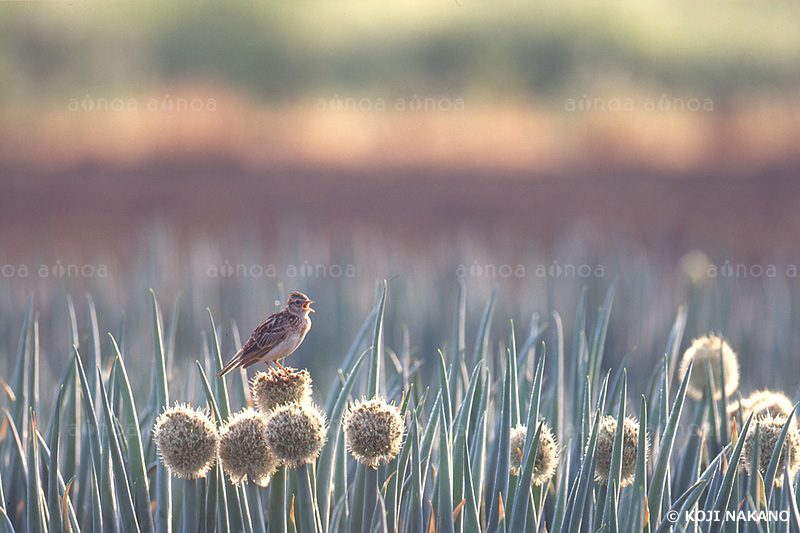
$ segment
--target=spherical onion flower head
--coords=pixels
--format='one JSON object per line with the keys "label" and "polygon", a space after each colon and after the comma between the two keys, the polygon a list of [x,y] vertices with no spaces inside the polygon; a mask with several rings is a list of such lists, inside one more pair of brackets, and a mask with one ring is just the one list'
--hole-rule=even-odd
{"label": "spherical onion flower head", "polygon": [[[608,485],[617,426],[617,419],[612,416],[606,416],[600,420],[598,425],[597,444],[595,464],[595,479],[604,485]],[[639,423],[635,418],[628,416],[623,423],[622,455],[620,479],[620,488],[632,483],[634,479],[639,441]],[[645,460],[646,462],[649,445],[649,439],[645,438]]]}
{"label": "spherical onion flower head", "polygon": [[[742,460],[748,473],[752,473],[754,469],[752,464],[754,447],[757,433],[759,440],[759,458],[758,471],[764,476],[776,446],[780,434],[787,419],[784,415],[773,416],[768,414],[752,420],[744,443]],[[774,483],[778,487],[783,486],[783,471],[787,463],[790,477],[794,478],[800,468],[800,431],[795,424],[791,424],[783,447],[780,453]]]}
{"label": "spherical onion flower head", "polygon": [[178,404],[166,410],[156,419],[153,429],[153,436],[162,462],[172,475],[180,478],[193,479],[205,477],[216,459],[219,443],[219,432],[204,410],[196,410],[185,404]]}
{"label": "spherical onion flower head", "polygon": [[343,424],[346,446],[355,459],[366,466],[375,468],[382,462],[388,462],[395,458],[399,452],[405,429],[405,422],[396,406],[389,404],[381,397],[375,397],[368,400],[362,400],[352,405],[344,417]]}
{"label": "spherical onion flower head", "polygon": [[231,417],[221,433],[219,455],[222,466],[234,484],[244,481],[248,478],[257,484],[265,486],[281,462],[272,454],[267,443],[267,429],[266,418],[263,414],[251,409],[245,409]]}
{"label": "spherical onion flower head", "polygon": [[[741,400],[742,411],[745,419],[752,413],[758,416],[769,414],[775,416],[781,415],[787,417],[791,412],[793,408],[793,403],[785,394],[775,391],[763,390],[765,391],[755,391],[748,397]],[[796,418],[793,422],[796,422]]]}
{"label": "spherical onion flower head", "polygon": [[[540,433],[539,441],[533,468],[532,483],[540,487],[555,474],[558,462],[558,449],[556,440],[547,424],[543,424]],[[517,476],[521,467],[522,453],[528,428],[523,425],[518,425],[511,431],[510,444],[510,470],[513,475]]]}
{"label": "spherical onion flower head", "polygon": [[324,416],[316,406],[310,403],[302,404],[292,403],[275,408],[267,417],[266,439],[271,451],[274,456],[284,461],[290,466],[298,467],[312,461],[317,457],[326,441],[327,424]]}
{"label": "spherical onion flower head", "polygon": [[684,354],[680,366],[679,374],[681,379],[685,376],[689,363],[694,361],[691,375],[687,386],[687,394],[691,397],[698,400],[702,398],[707,385],[707,376],[710,371],[715,389],[714,398],[718,400],[721,396],[720,352],[724,361],[725,373],[725,396],[730,397],[738,388],[740,379],[738,358],[729,345],[719,337],[712,333],[707,336],[695,339]]}
{"label": "spherical onion flower head", "polygon": [[251,394],[259,411],[265,414],[280,406],[292,403],[306,403],[310,401],[312,390],[312,381],[309,373],[305,370],[288,369],[288,372],[258,372],[251,381]]}

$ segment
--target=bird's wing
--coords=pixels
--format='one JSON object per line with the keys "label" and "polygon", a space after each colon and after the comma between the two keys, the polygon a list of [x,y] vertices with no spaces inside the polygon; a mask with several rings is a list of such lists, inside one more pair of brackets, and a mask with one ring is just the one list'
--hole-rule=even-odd
{"label": "bird's wing", "polygon": [[255,330],[247,344],[254,344],[254,348],[260,351],[268,351],[285,339],[291,332],[294,327],[297,320],[297,316],[285,311],[281,312],[271,316]]}

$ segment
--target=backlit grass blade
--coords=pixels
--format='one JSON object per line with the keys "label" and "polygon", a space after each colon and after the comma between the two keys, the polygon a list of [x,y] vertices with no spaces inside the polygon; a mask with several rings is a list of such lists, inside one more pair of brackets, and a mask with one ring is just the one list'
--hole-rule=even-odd
{"label": "backlit grass blade", "polygon": [[547,327],[539,324],[539,314],[534,314],[531,319],[531,323],[528,330],[528,334],[524,342],[519,350],[517,350],[518,358],[518,367],[525,369],[525,373],[529,367],[530,358],[535,354],[535,347],[540,341]]}
{"label": "backlit grass blade", "polygon": [[[14,493],[19,494],[21,499],[23,494],[26,494],[28,479],[28,456],[16,425],[9,410],[4,411],[6,423],[10,432],[8,438],[10,469],[11,475],[6,477],[12,479],[12,483],[6,491],[10,494]],[[13,482],[15,477],[22,478],[17,489]],[[14,513],[15,509],[9,509],[10,512]]]}
{"label": "backlit grass blade", "polygon": [[[476,364],[469,382],[464,399],[456,414],[453,426],[453,483],[452,494],[454,502],[458,502],[465,498],[464,494],[467,477],[471,478],[471,473],[465,472],[468,467],[469,461],[467,446],[467,434],[470,423],[471,410],[469,408],[472,404],[478,379],[481,369],[481,364]],[[458,531],[461,522],[455,524]],[[463,442],[463,447],[458,443]],[[474,494],[470,496],[474,499]]]}
{"label": "backlit grass blade", "polygon": [[663,431],[663,427],[659,426],[660,422],[659,406],[660,397],[666,381],[665,373],[665,369],[668,369],[667,359],[664,355],[661,365],[656,365],[651,372],[645,390],[645,395],[648,400],[648,406],[651,423],[655,426],[652,431],[656,435],[660,435]]}
{"label": "backlit grass blade", "polygon": [[[82,436],[79,430],[80,426],[79,410],[80,402],[79,396],[80,396],[79,378],[77,374],[77,365],[73,359],[68,364],[68,374],[69,378],[65,383],[64,405],[63,410],[65,414],[64,419],[66,427],[70,428],[62,438],[65,442],[65,450],[63,462],[63,471],[65,479],[70,479],[77,475],[78,463],[78,456],[80,452],[80,445]],[[86,468],[81,470],[85,472]]]}
{"label": "backlit grass blade", "polygon": [[93,533],[101,533],[104,531],[103,524],[103,504],[100,495],[100,489],[96,470],[93,462],[90,462],[91,471],[92,521]]}
{"label": "backlit grass blade", "polygon": [[5,510],[6,503],[5,494],[3,486],[3,468],[0,468],[0,510]]}
{"label": "backlit grass blade", "polygon": [[316,504],[313,494],[312,483],[312,467],[308,462],[297,469],[298,486],[297,503],[295,513],[295,518],[299,526],[299,531],[314,533],[320,533],[321,528],[317,523],[314,508]]}
{"label": "backlit grass blade", "polygon": [[221,414],[210,383],[200,362],[196,360],[196,364],[198,368],[206,397],[215,420],[218,426],[221,426],[225,424],[226,420],[222,418]]}
{"label": "backlit grass blade", "polygon": [[[567,411],[565,383],[565,366],[564,343],[563,324],[560,316],[557,312],[553,312],[554,335],[555,349],[554,389],[553,416],[551,421],[554,425],[556,435],[563,437],[564,433],[564,419]],[[572,401],[574,404],[574,397]]]}
{"label": "backlit grass blade", "polygon": [[220,503],[218,500],[218,487],[220,483],[219,478],[224,475],[218,460],[216,465],[212,467],[207,476],[205,482],[206,488],[204,497],[200,504],[202,507],[202,521],[201,523],[204,527],[204,531],[215,531],[217,527],[218,516],[219,514],[218,510]]}
{"label": "backlit grass blade", "polygon": [[164,349],[162,320],[160,308],[153,290],[151,290],[152,313],[155,366],[155,374],[153,377],[153,383],[156,393],[156,401],[157,411],[154,416],[160,415],[160,410],[169,404],[169,399],[167,375],[166,364],[166,355]]}
{"label": "backlit grass blade", "polygon": [[122,515],[122,524],[124,532],[140,532],[133,503],[128,484],[128,477],[122,452],[116,433],[113,429],[115,424],[105,388],[102,382],[102,375],[98,367],[97,372],[97,379],[101,386],[100,394],[103,402],[105,421],[108,429],[111,463],[115,482],[116,496]]}
{"label": "backlit grass blade", "polygon": [[150,507],[149,484],[142,443],[137,421],[138,415],[126,368],[115,339],[110,335],[111,343],[115,354],[118,370],[115,375],[118,387],[122,395],[122,406],[126,422],[123,426],[127,440],[127,455],[132,495],[138,523],[140,528],[144,532],[154,532],[154,525]]}
{"label": "backlit grass blade", "polygon": [[182,533],[192,533],[200,531],[201,510],[198,499],[199,495],[200,487],[202,480],[194,479],[187,479],[182,482],[184,484],[183,497],[183,512],[181,513]]}
{"label": "backlit grass blade", "polygon": [[474,352],[475,362],[483,361],[488,348],[490,325],[494,310],[498,287],[495,287],[492,292],[485,306],[482,316],[474,348]]}
{"label": "backlit grass blade", "polygon": [[248,505],[250,509],[250,517],[253,522],[253,531],[263,532],[267,530],[266,517],[266,507],[262,496],[263,492],[261,488],[256,485],[249,485],[244,488],[247,491]]}
{"label": "backlit grass blade", "polygon": [[29,341],[33,316],[33,297],[31,294],[28,299],[24,321],[19,340],[15,368],[10,382],[11,388],[17,397],[11,402],[10,413],[17,428],[25,434],[27,426],[27,418],[26,409],[28,405],[29,390],[30,352]]}
{"label": "backlit grass blade", "polygon": [[666,353],[663,357],[663,362],[661,374],[661,388],[660,386],[657,408],[657,433],[656,437],[658,440],[659,449],[662,447],[661,440],[662,436],[666,430],[669,420],[669,414],[670,408],[669,401],[671,381],[669,379],[670,370],[672,367]]}
{"label": "backlit grass blade", "polygon": [[[527,494],[527,490],[531,485],[537,449],[541,430],[539,420],[539,407],[541,400],[541,390],[546,358],[544,352],[539,360],[536,368],[526,423],[527,429],[524,448],[521,461],[521,467],[516,484],[516,494]],[[515,499],[510,514],[509,526],[512,531],[520,531],[524,526],[524,522],[527,509],[527,499],[523,497]]]}
{"label": "backlit grass blade", "polygon": [[[584,285],[577,306],[573,338],[572,343],[572,385],[570,389],[574,393],[578,393],[582,390],[587,374],[586,366],[588,359],[588,350],[586,347],[585,332],[586,320],[586,310],[588,294],[588,287]],[[572,420],[576,422],[581,420],[583,404],[583,398],[577,397],[572,403]]]}
{"label": "backlit grass blade", "polygon": [[567,475],[570,469],[566,466],[570,464],[569,450],[565,450],[565,457],[561,458],[561,472],[556,497],[555,508],[553,512],[553,518],[551,528],[552,531],[562,531],[562,525],[564,521],[569,485]]}
{"label": "backlit grass blade", "polygon": [[[90,328],[89,343],[89,357],[90,364],[89,368],[99,368],[102,364],[102,360],[99,328],[96,310],[91,296],[87,294],[87,298],[89,309]],[[92,397],[96,399],[99,398],[100,388],[100,381],[93,371],[87,376],[92,393]]]}
{"label": "backlit grass blade", "polygon": [[8,396],[11,401],[10,423],[19,433],[7,442],[6,453],[17,458],[12,463],[9,479],[8,494],[19,494],[20,498],[29,491],[31,470],[33,466],[28,458],[31,429],[30,424],[30,413],[35,411],[33,398],[38,395],[33,388],[38,381],[35,377],[38,372],[38,363],[35,359],[39,349],[32,345],[38,336],[36,324],[38,320],[37,315],[32,312],[32,300],[30,300],[19,344],[17,362],[12,382],[14,383],[13,394]]}
{"label": "backlit grass blade", "polygon": [[5,510],[5,509],[0,508],[0,530],[4,533],[16,533],[12,523]]}
{"label": "backlit grass blade", "polygon": [[[472,437],[470,445],[470,462],[473,466],[473,481],[476,488],[475,495],[477,507],[480,509],[484,503],[482,487],[484,487],[485,473],[484,471],[487,457],[488,429],[486,420],[487,416],[486,404],[481,404],[485,406],[479,411],[478,422],[477,420],[476,429]],[[489,385],[488,379],[484,391],[488,397]]]}
{"label": "backlit grass blade", "polygon": [[[579,398],[578,405],[578,415],[574,418],[576,425],[582,429],[578,439],[581,443],[587,440],[590,429],[591,420],[588,415],[591,413],[592,395],[594,385],[589,376],[584,370],[582,388],[580,383],[572,392]],[[580,361],[584,361],[583,367],[585,368],[588,364],[588,346],[585,333],[581,332],[578,345],[579,359],[575,364],[581,364]]]}
{"label": "backlit grass blade", "polygon": [[647,401],[643,394],[640,408],[639,429],[635,472],[632,491],[628,500],[630,507],[621,507],[621,514],[624,530],[630,533],[637,533],[643,531],[645,527],[645,518],[647,511],[646,495],[647,491],[647,461],[646,452],[648,443],[647,434],[648,429],[647,420]]}
{"label": "backlit grass blade", "polygon": [[462,374],[462,364],[466,346],[466,283],[463,277],[458,277],[458,292],[451,344],[452,357],[451,357],[453,372],[450,384],[450,396],[458,401],[460,392],[463,391],[463,384],[466,382],[467,376]]}
{"label": "backlit grass blade", "polygon": [[362,468],[364,472],[363,514],[363,518],[361,524],[362,531],[366,531],[371,529],[372,517],[377,506],[379,493],[378,474],[378,469],[367,467],[359,463],[357,468]]}
{"label": "backlit grass blade", "polygon": [[[714,509],[723,514],[727,507],[733,491],[734,480],[739,470],[742,450],[746,439],[747,432],[754,415],[752,413],[743,425],[741,433],[739,437],[728,461],[727,469],[720,488],[714,502]],[[718,521],[711,524],[710,532],[714,533],[720,530],[722,522]]]}
{"label": "backlit grass blade", "polygon": [[385,280],[382,287],[380,299],[377,308],[372,344],[367,391],[367,398],[375,397],[380,388],[379,385],[381,378],[380,368],[384,351],[383,334],[383,322],[387,288]]}
{"label": "backlit grass blade", "polygon": [[670,462],[678,424],[680,419],[685,399],[688,382],[692,372],[693,362],[690,362],[676,395],[666,428],[660,439],[660,447],[651,479],[651,484],[648,494],[649,515],[651,520],[657,523],[661,520],[662,501]]}
{"label": "backlit grass blade", "polygon": [[338,435],[341,430],[342,417],[351,393],[357,380],[362,365],[365,360],[366,351],[356,362],[340,390],[337,398],[328,415],[329,424],[326,437],[328,445],[324,446],[317,465],[317,476],[318,500],[323,529],[327,528],[330,490],[333,478],[338,439]]}
{"label": "backlit grass blade", "polygon": [[437,531],[440,533],[455,533],[453,517],[453,512],[454,508],[452,496],[452,482],[451,455],[452,451],[446,419],[446,413],[442,412],[439,418],[439,461],[438,465],[437,478],[439,490],[438,497],[438,526]]}
{"label": "backlit grass blade", "polygon": [[[110,454],[105,454],[102,459],[101,470],[98,477],[99,488],[102,502],[102,512],[105,528],[109,531],[122,533],[120,529],[119,518],[119,508],[117,503],[116,492],[112,480],[113,476],[112,474]],[[108,431],[103,439],[104,449],[108,448],[110,445],[108,441]]]}
{"label": "backlit grass blade", "polygon": [[30,414],[30,423],[29,442],[28,447],[30,455],[27,483],[26,512],[26,522],[27,532],[32,533],[48,533],[48,523],[40,470],[39,443],[37,436],[35,412],[31,409]]}
{"label": "backlit grass blade", "polygon": [[[700,479],[691,487],[679,497],[675,501],[670,509],[665,514],[666,516],[682,518],[686,516],[686,511],[693,506],[703,493],[709,482],[708,477]],[[668,519],[665,519],[655,523],[659,526],[653,533],[666,533],[672,530],[676,522]]]}
{"label": "backlit grass blade", "polygon": [[286,492],[286,466],[281,465],[273,475],[270,481],[270,497],[268,517],[268,533],[285,533],[287,530],[287,516],[286,511],[287,507]]}
{"label": "backlit grass blade", "polygon": [[607,526],[608,533],[618,533],[619,529],[619,525],[618,521],[619,513],[618,507],[619,501],[619,492],[614,490],[609,490],[609,509]]}
{"label": "backlit grass blade", "polygon": [[225,476],[224,471],[218,461],[218,471],[216,488],[217,508],[217,520],[219,527],[222,531],[229,531],[231,522],[230,518],[234,511],[231,509],[235,504],[235,502],[229,502],[226,488],[228,481]]}
{"label": "backlit grass blade", "polygon": [[411,422],[408,437],[411,441],[411,495],[409,503],[409,527],[406,531],[423,531],[423,513],[422,490],[420,470],[422,464],[421,462],[416,415],[411,417]]}
{"label": "backlit grass blade", "polygon": [[[387,472],[389,472],[389,478],[386,482],[385,497],[384,497],[387,515],[387,526],[390,532],[394,532],[398,523],[399,517],[399,510],[403,493],[401,485],[405,479],[409,455],[410,455],[410,442],[406,438],[401,447],[399,455],[390,461],[387,467]],[[400,407],[399,411],[401,416],[406,420],[410,399],[410,394],[406,394]]]}
{"label": "backlit grass blade", "polygon": [[59,493],[59,474],[60,466],[59,464],[61,407],[64,389],[63,384],[59,389],[53,408],[51,418],[52,422],[48,439],[49,449],[51,450],[48,467],[48,508],[53,532],[60,533],[62,520]]}
{"label": "backlit grass blade", "polygon": [[365,509],[364,494],[366,483],[366,473],[364,465],[359,462],[356,466],[356,471],[354,484],[353,501],[350,509],[349,518],[349,524],[348,531],[351,533],[357,533],[361,532],[365,514],[364,509]]}
{"label": "backlit grass blade", "polygon": [[509,350],[511,358],[514,362],[511,366],[510,386],[511,386],[510,402],[511,414],[511,427],[513,428],[520,423],[519,390],[517,354],[516,345],[516,341],[513,320],[510,324],[509,343]]}
{"label": "backlit grass blade", "polygon": [[688,309],[686,305],[681,305],[678,310],[675,320],[671,328],[665,352],[668,358],[670,371],[668,378],[670,383],[674,377],[675,370],[677,365],[680,347],[684,334],[687,322],[688,314]]}
{"label": "backlit grass blade", "polygon": [[348,452],[345,445],[344,433],[340,431],[337,446],[337,457],[333,483],[333,493],[336,495],[344,495],[340,498],[344,504],[342,508],[342,515],[345,520],[341,520],[336,528],[329,526],[329,531],[335,531],[338,533],[344,533],[348,525],[349,508],[347,504],[349,503],[349,486],[347,472],[347,464]]}
{"label": "backlit grass blade", "polygon": [[[521,531],[525,530],[529,508],[530,499],[528,495],[532,485],[531,480],[542,429],[545,420],[541,420],[537,425],[532,437],[528,439],[527,435],[521,464],[522,466],[515,487],[515,497],[512,503],[510,520],[508,522],[509,530],[514,531]],[[516,453],[516,450],[511,450],[511,453]],[[534,507],[533,511],[538,512]]]}
{"label": "backlit grass blade", "polygon": [[[242,530],[245,528],[245,519],[242,515],[241,508],[242,503],[237,489],[232,485],[228,483],[222,483],[225,489],[228,505],[230,525],[233,529]],[[231,414],[229,395],[225,376],[218,376],[215,380],[216,389],[214,397],[222,419],[227,421]],[[216,375],[222,368],[223,364],[217,330],[211,311],[207,308],[210,330],[210,339],[212,362],[212,372]]]}
{"label": "backlit grass blade", "polygon": [[178,295],[174,301],[172,311],[170,315],[170,321],[167,327],[166,339],[164,339],[165,359],[170,366],[168,367],[171,372],[174,359],[175,347],[176,343],[177,331],[181,297]]}
{"label": "backlit grass blade", "polygon": [[589,361],[588,374],[591,378],[593,384],[596,383],[602,362],[607,334],[609,325],[611,309],[612,307],[618,279],[614,279],[611,283],[607,291],[603,305],[598,314],[597,321],[594,328],[589,349]]}
{"label": "backlit grass blade", "polygon": [[[479,448],[483,448],[484,444],[476,445],[485,439],[484,430],[477,427],[481,420],[485,418],[487,411],[487,407],[492,389],[492,384],[490,379],[490,375],[483,361],[477,361],[474,366],[479,369],[476,382],[474,395],[471,406],[465,404],[464,408],[470,408],[468,432],[471,454],[473,454],[471,458],[472,462],[475,467],[478,478],[476,482],[479,486],[483,486],[483,456],[479,457],[475,456]],[[475,461],[481,461],[480,465]]]}
{"label": "backlit grass blade", "polygon": [[[594,467],[598,427],[600,418],[602,414],[602,410],[598,408],[596,411],[589,435],[588,441],[578,473],[577,482],[573,499],[572,494],[565,513],[565,518],[561,529],[562,533],[577,531],[581,531],[581,524],[584,518],[583,508],[588,494]],[[587,386],[589,380],[587,376]]]}
{"label": "backlit grass blade", "polygon": [[359,356],[358,351],[363,342],[366,337],[370,327],[374,327],[374,318],[378,312],[376,307],[369,315],[362,324],[360,329],[350,346],[341,367],[342,377],[334,381],[334,386],[332,387],[325,404],[325,413],[330,421],[334,406],[340,397],[341,390],[344,384],[344,374],[348,375],[352,371],[352,367],[360,362],[366,352],[364,352]]}
{"label": "backlit grass blade", "polygon": [[497,436],[498,441],[494,477],[494,481],[488,486],[492,487],[488,495],[490,508],[489,518],[487,522],[487,531],[492,532],[497,529],[501,516],[500,508],[502,498],[507,500],[509,484],[509,448],[511,424],[511,386],[512,366],[516,363],[509,350],[507,352],[507,363],[503,386],[503,392],[501,408],[499,416],[500,423]]}
{"label": "backlit grass blade", "polygon": [[346,502],[347,504],[346,494],[342,494],[335,503],[332,513],[329,527],[326,531],[329,533],[333,533],[341,531],[343,527],[343,518],[345,514]]}
{"label": "backlit grass blade", "polygon": [[[608,414],[609,412],[607,408],[608,386],[611,372],[610,368],[605,375],[600,385],[598,395],[596,406],[604,414]],[[587,390],[591,389],[591,388],[587,379]],[[589,432],[587,427],[587,434]],[[591,393],[588,394],[591,396]],[[587,413],[589,412],[587,409]]]}
{"label": "backlit grass blade", "polygon": [[431,451],[433,447],[434,436],[438,425],[438,419],[441,414],[440,410],[441,402],[441,392],[439,392],[434,403],[421,443],[421,455],[424,463],[422,466],[422,483],[423,487],[426,485],[429,468],[428,468],[431,461]]}
{"label": "backlit grass blade", "polygon": [[707,406],[704,402],[698,402],[696,406],[696,410],[692,425],[687,439],[684,445],[679,464],[677,478],[675,481],[675,491],[679,494],[688,489],[693,482],[698,473],[699,463],[701,459],[704,436],[701,430]]}
{"label": "backlit grass blade", "polygon": [[[767,503],[763,479],[758,469],[755,469],[749,476],[749,481],[746,496],[746,501],[750,504],[752,509],[766,509]],[[744,457],[745,461],[749,460],[751,465],[760,465],[761,448],[760,441],[760,432],[756,431],[754,434],[754,438],[750,457]],[[752,524],[749,524],[748,530],[753,530]]]}
{"label": "backlit grass blade", "polygon": [[[784,444],[788,435],[788,433],[792,426],[794,413],[798,410],[796,404],[787,417],[778,439],[775,444],[772,455],[764,476],[764,481],[766,494],[765,495],[768,501],[770,500],[776,475],[782,475],[782,473],[777,471],[779,461],[783,452],[783,456],[788,453],[784,448]],[[747,435],[744,426],[739,439],[744,440]]]}
{"label": "backlit grass blade", "polygon": [[793,488],[793,480],[789,473],[789,467],[788,462],[784,464],[784,485],[786,488],[786,498],[789,502],[789,508],[791,512],[791,516],[795,529],[800,531],[800,509],[797,502],[797,497]]}
{"label": "backlit grass blade", "polygon": [[82,388],[83,405],[88,425],[88,434],[90,445],[90,452],[96,473],[102,472],[101,457],[102,449],[99,438],[100,434],[97,417],[85,372],[78,353],[77,348],[73,347],[76,365]]}
{"label": "backlit grass blade", "polygon": [[449,428],[452,425],[453,409],[447,370],[443,352],[439,349],[437,359],[439,375],[439,383],[442,396],[442,400],[444,411],[445,420]]}
{"label": "backlit grass blade", "polygon": [[[79,530],[78,521],[74,509],[71,498],[66,497],[74,480],[74,477],[66,484],[58,471],[56,469],[56,498],[60,502],[59,509],[55,515],[56,519],[49,518],[49,522],[51,531],[69,531],[70,529]],[[50,477],[51,454],[46,441],[41,433],[37,433],[39,444],[39,449],[42,465],[46,467],[41,473],[42,477]],[[49,505],[48,503],[47,510],[48,517],[50,518]],[[62,520],[58,523],[54,523],[60,516]]]}
{"label": "backlit grass blade", "polygon": [[37,311],[34,315],[32,327],[30,352],[30,367],[28,371],[27,405],[26,407],[28,411],[32,410],[34,413],[39,412],[39,405],[40,365],[40,345],[39,322],[39,315]]}
{"label": "backlit grass blade", "polygon": [[[344,358],[341,368],[344,374],[348,374],[360,356],[361,348],[367,335],[371,328],[374,328],[375,319],[378,309],[375,307],[365,319],[350,346]],[[332,409],[339,396],[339,393],[342,383],[337,380],[336,384],[331,390],[328,396],[325,406],[326,415],[330,415]]]}
{"label": "backlit grass blade", "polygon": [[[212,372],[215,376],[222,369],[223,363],[216,326],[210,309],[207,309],[210,329],[210,340],[212,364]],[[225,376],[217,376],[214,382],[216,386],[215,397],[222,418],[226,420],[230,417],[231,413],[229,396]]]}
{"label": "backlit grass blade", "polygon": [[463,480],[464,491],[463,500],[465,504],[462,510],[463,519],[461,523],[463,524],[463,531],[467,532],[472,531],[478,531],[480,528],[480,520],[478,508],[478,501],[476,497],[476,489],[473,481],[472,472],[467,445],[466,434],[460,439],[461,443],[462,454],[464,458],[463,473],[464,482]]}
{"label": "backlit grass blade", "polygon": [[241,518],[243,522],[243,526],[245,533],[253,533],[252,523],[247,496],[245,490],[245,483],[241,483],[234,486],[239,505],[238,505]]}
{"label": "backlit grass blade", "polygon": [[373,514],[369,531],[376,533],[388,533],[387,516],[384,499],[379,493],[377,503]]}
{"label": "backlit grass blade", "polygon": [[713,377],[709,362],[706,362],[705,368],[697,370],[705,373],[706,385],[702,401],[707,402],[709,407],[709,415],[708,422],[709,430],[707,440],[710,454],[714,455],[718,454],[727,442],[721,440],[719,435],[720,415],[718,409],[717,402],[714,398],[714,394],[709,391],[716,391],[716,384]]}
{"label": "backlit grass blade", "polygon": [[[151,292],[154,350],[154,368],[153,385],[155,392],[155,403],[151,416],[156,417],[169,405],[169,397],[166,367],[166,359],[163,340],[161,313],[154,291]],[[172,500],[171,477],[160,460],[157,464],[156,479],[156,489],[155,530],[161,532],[168,533],[172,531]]]}
{"label": "backlit grass blade", "polygon": [[[726,390],[726,380],[725,359],[723,356],[722,348],[725,341],[723,339],[720,346],[718,363],[720,367],[720,380],[719,389],[722,393],[719,402],[720,421],[719,428],[720,441],[726,444],[729,440],[729,431],[728,402]],[[710,391],[714,389],[706,389]]]}
{"label": "backlit grass blade", "polygon": [[[77,378],[75,374],[75,365],[70,361],[65,367],[58,388],[58,401],[54,403],[51,411],[48,432],[48,442],[52,448],[56,436],[59,441],[59,447],[65,439],[64,436],[76,435],[80,436],[77,424],[71,424],[72,420],[69,414],[62,416],[61,413],[65,410],[63,405],[67,404],[67,410],[74,410],[74,406],[71,394],[74,389],[73,384]],[[57,424],[59,428],[63,425],[70,429],[66,431],[59,430],[55,432],[54,428]],[[59,456],[59,471],[63,470],[63,459]],[[66,447],[68,448],[70,439],[66,439],[67,441]],[[74,473],[74,464],[71,470]],[[68,423],[63,424],[64,420]]]}
{"label": "backlit grass blade", "polygon": [[620,365],[611,370],[616,370],[613,381],[610,381],[609,392],[609,396],[616,399],[619,395],[623,382],[623,377],[625,377],[629,358],[631,354],[629,353],[624,356]]}
{"label": "backlit grass blade", "polygon": [[616,508],[619,491],[621,487],[620,482],[622,463],[622,458],[624,443],[624,424],[626,416],[627,372],[623,367],[622,376],[622,384],[619,399],[616,428],[607,485],[608,489],[603,514],[603,523],[608,525],[610,531],[616,533],[617,528],[615,523],[617,515]]}

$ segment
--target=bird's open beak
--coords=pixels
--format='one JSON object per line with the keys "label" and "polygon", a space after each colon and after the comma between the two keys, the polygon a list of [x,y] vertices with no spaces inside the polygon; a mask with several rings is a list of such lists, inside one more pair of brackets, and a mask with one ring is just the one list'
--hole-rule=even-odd
{"label": "bird's open beak", "polygon": [[303,309],[305,309],[311,312],[315,312],[315,310],[311,308],[310,307],[311,304],[315,303],[315,301],[309,301],[304,304],[303,305]]}

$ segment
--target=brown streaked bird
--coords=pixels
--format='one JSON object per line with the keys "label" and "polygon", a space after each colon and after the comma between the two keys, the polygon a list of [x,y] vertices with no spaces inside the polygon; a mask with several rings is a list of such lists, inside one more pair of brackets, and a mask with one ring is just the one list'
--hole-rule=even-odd
{"label": "brown streaked bird", "polygon": [[286,370],[278,361],[294,352],[303,341],[311,326],[310,313],[315,311],[309,307],[314,301],[310,300],[305,294],[298,292],[291,292],[285,309],[268,317],[264,322],[255,329],[250,338],[217,375],[219,377],[223,376],[232,370],[241,367],[246,368],[260,361],[266,362],[271,371],[274,371],[270,365],[272,361],[285,372]]}

